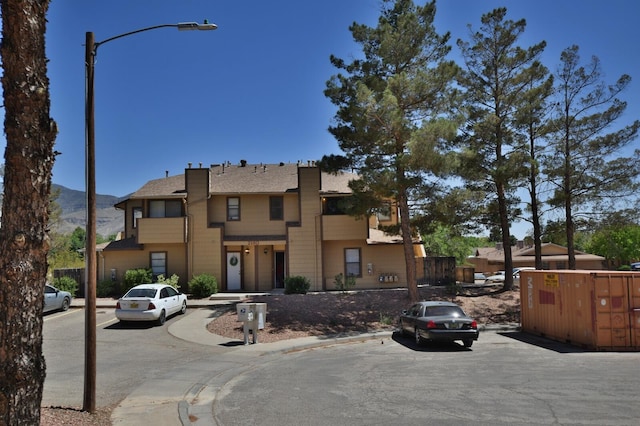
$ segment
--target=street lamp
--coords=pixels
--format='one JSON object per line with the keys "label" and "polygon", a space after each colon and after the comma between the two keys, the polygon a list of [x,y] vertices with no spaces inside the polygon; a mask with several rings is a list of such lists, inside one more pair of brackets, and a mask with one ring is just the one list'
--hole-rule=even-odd
{"label": "street lamp", "polygon": [[83,411],[95,412],[96,345],[96,275],[97,271],[96,260],[96,203],[95,170],[94,83],[94,66],[98,47],[110,41],[138,33],[166,27],[173,27],[181,31],[188,30],[216,30],[218,25],[205,21],[204,23],[188,22],[173,24],[164,24],[147,27],[108,38],[99,42],[95,42],[93,32],[86,32],[85,59],[86,77],[85,112],[85,181],[86,203],[85,288],[85,373]]}

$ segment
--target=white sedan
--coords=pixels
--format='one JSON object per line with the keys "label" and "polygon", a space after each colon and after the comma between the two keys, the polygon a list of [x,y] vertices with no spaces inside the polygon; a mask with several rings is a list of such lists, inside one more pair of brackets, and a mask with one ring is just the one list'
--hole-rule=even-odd
{"label": "white sedan", "polygon": [[120,321],[155,321],[160,325],[164,324],[166,318],[176,313],[185,314],[187,307],[187,296],[179,292],[171,286],[164,284],[141,284],[132,288],[121,298],[117,302],[115,314]]}

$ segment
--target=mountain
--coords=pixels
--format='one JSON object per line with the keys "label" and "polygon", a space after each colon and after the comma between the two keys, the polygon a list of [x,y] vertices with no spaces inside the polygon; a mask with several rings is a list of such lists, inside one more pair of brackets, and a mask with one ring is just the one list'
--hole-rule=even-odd
{"label": "mountain", "polygon": [[[65,234],[73,232],[75,228],[80,227],[84,228],[86,225],[86,197],[84,191],[73,190],[57,184],[52,184],[52,193],[59,191],[59,194],[55,201],[60,207],[62,212],[59,223],[53,226],[56,232]],[[104,237],[114,234],[124,230],[124,212],[121,210],[116,210],[114,205],[128,196],[118,197],[110,195],[104,195],[96,194],[96,232]]]}

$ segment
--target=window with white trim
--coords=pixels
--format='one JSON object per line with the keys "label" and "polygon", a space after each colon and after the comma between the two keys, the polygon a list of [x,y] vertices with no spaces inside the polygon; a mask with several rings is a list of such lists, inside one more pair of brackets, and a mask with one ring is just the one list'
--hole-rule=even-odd
{"label": "window with white trim", "polygon": [[345,275],[348,276],[362,277],[361,270],[362,272],[361,263],[360,248],[348,248],[344,250],[345,262]]}
{"label": "window with white trim", "polygon": [[228,197],[227,200],[227,221],[240,221],[240,197]]}
{"label": "window with white trim", "polygon": [[158,278],[158,275],[162,275],[167,276],[167,252],[150,252],[150,258],[151,268],[154,279]]}

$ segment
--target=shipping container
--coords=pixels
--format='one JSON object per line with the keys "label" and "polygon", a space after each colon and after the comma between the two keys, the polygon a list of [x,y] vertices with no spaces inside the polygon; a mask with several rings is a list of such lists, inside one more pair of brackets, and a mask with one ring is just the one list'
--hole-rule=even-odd
{"label": "shipping container", "polygon": [[523,331],[587,348],[599,350],[640,350],[640,273],[623,271],[576,271],[560,270],[530,271],[521,271],[520,285],[521,299],[521,325]]}

